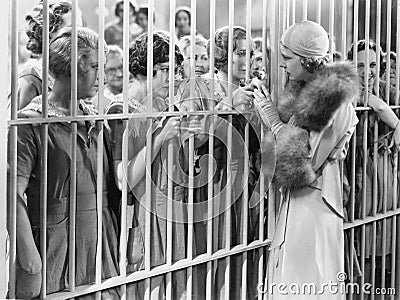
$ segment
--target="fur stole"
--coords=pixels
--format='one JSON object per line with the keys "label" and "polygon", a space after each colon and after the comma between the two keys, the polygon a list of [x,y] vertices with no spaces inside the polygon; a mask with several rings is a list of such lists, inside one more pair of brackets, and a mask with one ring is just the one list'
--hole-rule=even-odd
{"label": "fur stole", "polygon": [[350,63],[344,62],[340,62],[330,64],[318,71],[315,79],[307,83],[296,84],[290,83],[287,86],[282,97],[279,99],[277,107],[282,121],[286,123],[290,120],[290,123],[284,125],[279,134],[276,140],[276,166],[274,179],[278,186],[288,188],[293,190],[312,183],[317,177],[315,173],[318,170],[313,170],[311,163],[309,136],[310,131],[321,132],[331,119],[333,115],[340,106],[353,100],[359,94],[358,79],[356,70]]}

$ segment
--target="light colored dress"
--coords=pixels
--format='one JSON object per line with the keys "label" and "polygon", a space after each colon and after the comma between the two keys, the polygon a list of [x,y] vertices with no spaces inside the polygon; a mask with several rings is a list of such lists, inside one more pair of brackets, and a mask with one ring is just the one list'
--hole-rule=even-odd
{"label": "light colored dress", "polygon": [[[344,271],[344,246],[342,181],[339,162],[344,159],[348,147],[348,143],[358,121],[352,103],[344,103],[337,110],[325,128],[320,132],[311,131],[309,140],[311,148],[312,165],[314,170],[322,169],[317,179],[309,185],[294,191],[283,191],[280,211],[273,238],[267,270],[267,278],[263,290],[268,291],[265,295],[265,299],[345,299],[345,294],[340,292],[331,293],[327,286],[323,291],[323,285],[332,282],[339,285],[343,282],[338,279]],[[291,285],[302,289],[302,284],[313,284],[316,288],[316,293],[292,293]],[[284,289],[282,294],[278,289],[279,284],[283,285],[280,290]]]}

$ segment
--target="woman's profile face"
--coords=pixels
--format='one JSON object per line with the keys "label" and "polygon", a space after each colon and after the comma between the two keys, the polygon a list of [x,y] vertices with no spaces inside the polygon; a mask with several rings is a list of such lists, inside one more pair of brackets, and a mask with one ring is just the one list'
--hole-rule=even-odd
{"label": "woman's profile face", "polygon": [[77,89],[78,87],[78,98],[81,99],[85,98],[94,97],[98,91],[98,70],[99,66],[98,61],[98,52],[93,49],[88,57],[83,63],[81,67],[85,74],[82,76],[78,76]]}
{"label": "woman's profile face", "polygon": [[301,57],[292,52],[291,50],[281,45],[280,48],[282,59],[280,63],[280,68],[281,66],[284,70],[288,80],[294,81],[298,81],[307,80],[310,74],[305,70],[301,64]]}

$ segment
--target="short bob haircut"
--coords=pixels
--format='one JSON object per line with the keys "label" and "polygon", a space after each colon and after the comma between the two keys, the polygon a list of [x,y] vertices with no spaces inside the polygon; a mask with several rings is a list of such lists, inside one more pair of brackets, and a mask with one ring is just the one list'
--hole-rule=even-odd
{"label": "short bob haircut", "polygon": [[[28,33],[27,31],[28,36],[31,41],[27,46],[27,49],[33,53],[38,55],[42,53],[43,31],[43,12],[44,8],[42,2],[32,8],[31,12],[25,16],[25,20],[29,28]],[[60,1],[49,4],[49,29],[50,37],[66,24],[64,20],[63,16],[72,10],[72,6],[70,2],[64,1]]]}
{"label": "short bob haircut", "polygon": [[[228,64],[228,39],[229,27],[225,26],[218,29],[215,34],[215,69],[219,69]],[[246,31],[243,27],[237,26],[233,26],[233,51],[235,51],[237,47],[237,41],[241,39],[246,39]],[[207,52],[210,56],[210,49],[211,43],[209,40],[207,47]]]}
{"label": "short bob haircut", "polygon": [[190,27],[191,25],[191,12],[189,7],[183,6],[181,6],[176,9],[175,18],[175,28],[177,25],[176,20],[179,13],[182,12],[186,13],[188,16],[188,21],[189,21],[188,23]]}
{"label": "short bob haircut", "polygon": [[[72,27],[64,27],[51,42],[49,46],[49,70],[56,79],[62,76],[71,77],[71,70],[72,56],[71,52],[72,46],[72,38],[71,40],[72,31]],[[88,28],[82,27],[77,27],[78,51],[78,78],[84,78],[87,72],[86,60],[92,55],[92,52],[98,50],[98,43],[99,37],[97,33]],[[107,53],[107,47],[105,43],[105,53]]]}
{"label": "short bob haircut", "polygon": [[[180,49],[181,49],[185,58],[186,58],[191,54],[187,52],[187,50],[191,44],[191,37],[188,35],[183,37],[182,38],[179,42]],[[197,35],[195,37],[195,45],[197,45],[202,47],[207,48],[207,41],[203,36]]]}
{"label": "short bob haircut", "polygon": [[379,50],[380,64],[380,68],[379,77],[381,77],[385,72],[386,65],[384,61],[384,55],[380,46],[376,45],[376,44],[370,40],[368,46],[365,40],[360,40],[351,45],[349,50],[347,54],[347,57],[349,61],[353,61],[354,57],[354,48],[357,47],[357,54],[361,51],[365,51],[367,48],[373,50],[376,54]]}
{"label": "short bob haircut", "polygon": [[[135,40],[131,45],[129,49],[129,70],[132,75],[136,77],[137,75],[147,76],[147,62],[148,40],[148,34],[144,33]],[[163,31],[156,31],[153,35],[153,67],[160,63],[164,63],[169,61],[169,51],[170,39],[168,33]],[[182,65],[183,57],[179,48],[176,44],[175,46],[175,63],[178,65]],[[156,74],[153,72],[153,76]]]}

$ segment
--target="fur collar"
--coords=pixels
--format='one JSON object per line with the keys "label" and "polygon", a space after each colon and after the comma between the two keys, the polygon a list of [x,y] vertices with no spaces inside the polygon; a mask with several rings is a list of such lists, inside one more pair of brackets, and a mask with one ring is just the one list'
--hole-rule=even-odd
{"label": "fur collar", "polygon": [[358,96],[359,90],[357,72],[354,66],[348,62],[335,62],[327,65],[323,68],[317,71],[315,78],[311,81],[306,83],[289,83],[285,89],[283,95],[278,102],[278,110],[282,121],[287,122],[293,116],[296,125],[307,130],[320,132],[328,123],[336,110],[345,102],[349,102]]}

